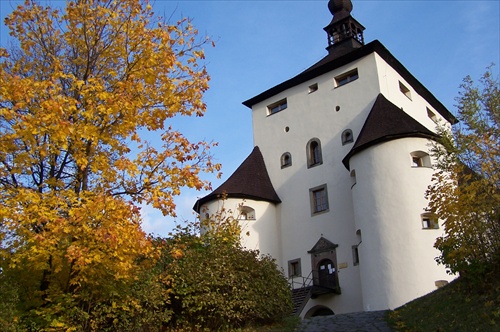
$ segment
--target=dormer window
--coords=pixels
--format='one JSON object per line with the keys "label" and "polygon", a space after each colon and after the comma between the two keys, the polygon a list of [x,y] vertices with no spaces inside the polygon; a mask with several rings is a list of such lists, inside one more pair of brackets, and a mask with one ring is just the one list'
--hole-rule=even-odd
{"label": "dormer window", "polygon": [[346,84],[351,82],[359,78],[358,72],[357,68],[355,69],[350,71],[346,73],[344,73],[336,77],[335,78],[335,87],[339,87]]}
{"label": "dormer window", "polygon": [[286,98],[279,101],[268,106],[267,105],[268,115],[271,115],[279,112],[287,108],[287,100]]}

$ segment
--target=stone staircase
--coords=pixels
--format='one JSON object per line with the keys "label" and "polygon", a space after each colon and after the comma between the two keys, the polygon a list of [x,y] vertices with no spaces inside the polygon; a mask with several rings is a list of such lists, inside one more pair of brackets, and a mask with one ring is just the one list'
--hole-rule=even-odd
{"label": "stone staircase", "polygon": [[303,287],[295,289],[292,289],[293,310],[293,314],[295,315],[299,315],[305,305],[311,296],[311,291],[312,287],[310,286],[308,287]]}

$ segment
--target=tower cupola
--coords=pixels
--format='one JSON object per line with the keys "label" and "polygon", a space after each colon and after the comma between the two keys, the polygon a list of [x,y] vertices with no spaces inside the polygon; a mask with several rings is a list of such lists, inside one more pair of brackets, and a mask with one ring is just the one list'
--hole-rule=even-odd
{"label": "tower cupola", "polygon": [[328,45],[327,49],[331,55],[340,56],[364,45],[364,41],[363,32],[365,28],[356,20],[350,14],[353,8],[351,0],[329,0],[328,7],[333,17],[333,18],[329,25],[323,29],[327,32],[328,40]]}

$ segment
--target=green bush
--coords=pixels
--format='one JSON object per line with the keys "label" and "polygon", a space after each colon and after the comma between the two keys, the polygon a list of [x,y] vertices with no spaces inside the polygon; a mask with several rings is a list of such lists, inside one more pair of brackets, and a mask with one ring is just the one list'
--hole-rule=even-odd
{"label": "green bush", "polygon": [[239,243],[239,228],[230,222],[212,229],[199,236],[189,235],[193,232],[185,232],[171,240],[165,250],[165,257],[169,260],[166,271],[171,281],[172,292],[170,297],[173,317],[170,327],[217,330],[230,330],[250,324],[262,325],[276,322],[291,314],[292,306],[291,293],[284,275],[278,268],[274,259],[269,256],[261,256],[258,251],[244,249]]}

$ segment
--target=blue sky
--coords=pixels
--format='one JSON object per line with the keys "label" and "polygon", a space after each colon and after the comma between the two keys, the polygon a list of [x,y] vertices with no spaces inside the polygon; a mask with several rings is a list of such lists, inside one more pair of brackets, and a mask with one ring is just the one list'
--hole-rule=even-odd
{"label": "blue sky", "polygon": [[[219,146],[212,151],[217,161],[223,164],[223,177],[219,180],[211,176],[206,176],[215,188],[227,179],[252,150],[253,146],[251,111],[240,103],[294,76],[326,55],[327,38],[323,29],[333,18],[327,8],[328,0],[273,1],[182,1],[155,0],[153,7],[157,14],[177,18],[189,16],[202,35],[207,35],[216,41],[216,48],[206,47],[206,64],[212,79],[209,90],[204,98],[208,108],[205,116],[201,118],[188,118],[173,120],[172,125],[194,140],[202,139],[219,142]],[[500,63],[500,0],[485,1],[477,0],[469,1],[435,0],[405,1],[353,0],[352,16],[365,26],[365,43],[377,39],[452,112],[462,79],[468,74],[477,80],[491,62],[497,64],[494,72],[499,73]],[[174,225],[174,219],[165,217],[145,206],[143,210],[145,231],[165,236]],[[191,209],[197,198],[208,193],[186,190],[176,200],[178,221],[195,219]],[[19,1],[0,0],[0,12],[2,20]],[[5,47],[9,44],[6,29],[2,24],[0,32],[0,47]],[[59,6],[64,2],[51,0],[51,4]]]}

